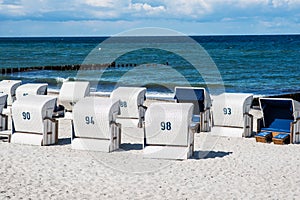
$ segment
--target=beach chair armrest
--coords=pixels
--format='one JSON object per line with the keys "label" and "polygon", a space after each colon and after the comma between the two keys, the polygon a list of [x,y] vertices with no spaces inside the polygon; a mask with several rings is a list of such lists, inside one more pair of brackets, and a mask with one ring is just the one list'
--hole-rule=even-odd
{"label": "beach chair armrest", "polygon": [[251,137],[253,133],[253,115],[248,113],[245,113],[244,116],[244,131],[243,136],[246,137]]}
{"label": "beach chair armrest", "polygon": [[190,124],[189,129],[193,132],[191,133],[195,133],[199,128],[200,124],[196,122],[194,122]]}
{"label": "beach chair armrest", "polygon": [[143,105],[138,105],[139,115],[139,117],[138,128],[142,128],[143,124],[142,124],[144,120],[145,116],[145,113],[147,109],[147,107]]}
{"label": "beach chair armrest", "polygon": [[263,117],[259,118],[257,120],[257,128],[256,133],[259,133],[260,132],[262,127],[263,127]]}
{"label": "beach chair armrest", "polygon": [[138,107],[144,109],[146,111],[148,107],[143,105],[138,105]]}
{"label": "beach chair armrest", "polygon": [[5,117],[8,116],[2,113],[0,113],[1,118],[2,117]]}
{"label": "beach chair armrest", "polygon": [[297,117],[292,123],[294,124],[298,122],[299,120],[300,122],[300,117]]}
{"label": "beach chair armrest", "polygon": [[44,117],[46,118],[43,118],[43,120],[48,120],[52,122],[56,122],[57,120],[53,118],[48,117]]}
{"label": "beach chair armrest", "polygon": [[289,142],[294,143],[299,143],[300,136],[299,138],[300,132],[300,117],[296,118],[291,124],[291,135],[290,139],[291,141]]}

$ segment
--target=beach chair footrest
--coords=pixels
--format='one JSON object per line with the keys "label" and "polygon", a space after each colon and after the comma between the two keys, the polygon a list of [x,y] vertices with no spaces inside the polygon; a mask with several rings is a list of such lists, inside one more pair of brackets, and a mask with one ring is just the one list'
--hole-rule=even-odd
{"label": "beach chair footrest", "polygon": [[281,145],[285,144],[289,144],[290,142],[290,135],[288,134],[281,134],[283,133],[279,134],[272,138],[273,143],[276,144]]}
{"label": "beach chair footrest", "polygon": [[272,132],[261,132],[259,133],[255,136],[256,142],[267,143],[273,142],[272,141]]}

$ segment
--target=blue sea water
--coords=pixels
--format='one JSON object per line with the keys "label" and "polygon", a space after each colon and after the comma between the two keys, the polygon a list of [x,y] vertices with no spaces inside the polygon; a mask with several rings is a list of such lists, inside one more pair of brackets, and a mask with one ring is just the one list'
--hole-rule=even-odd
{"label": "blue sea water", "polygon": [[50,88],[59,89],[64,80],[87,80],[91,82],[93,89],[102,92],[108,92],[121,85],[140,86],[146,86],[149,92],[160,94],[165,93],[172,93],[175,86],[196,86],[207,87],[212,93],[224,90],[228,92],[238,92],[260,94],[273,94],[292,93],[300,91],[300,35],[254,35],[252,36],[194,36],[186,38],[176,37],[123,37],[119,38],[93,37],[67,37],[15,38],[0,38],[0,68],[30,67],[39,66],[54,66],[84,64],[101,64],[115,62],[115,67],[97,70],[63,71],[42,70],[23,72],[18,72],[10,74],[0,74],[0,79],[20,79],[24,82],[48,82]]}

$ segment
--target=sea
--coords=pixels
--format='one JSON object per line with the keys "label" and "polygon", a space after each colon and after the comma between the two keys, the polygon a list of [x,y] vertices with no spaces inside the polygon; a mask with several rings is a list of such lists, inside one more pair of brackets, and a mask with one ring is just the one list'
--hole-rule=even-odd
{"label": "sea", "polygon": [[[176,86],[185,86],[204,87],[208,89],[210,93],[233,92],[240,93],[252,93],[256,95],[265,95],[299,93],[300,89],[300,35],[235,35],[231,36],[169,36],[111,37],[0,37],[0,68],[31,68],[32,70],[22,72],[6,73],[0,74],[0,80],[9,79],[22,80],[23,83],[48,83],[51,90],[59,90],[63,82],[78,80],[90,81],[92,91],[108,94],[115,88],[121,86],[132,86],[147,87],[147,93],[151,96],[171,96]],[[96,69],[81,67],[77,70],[64,70],[64,66],[104,66]],[[42,66],[61,66],[60,70],[33,70]]]}

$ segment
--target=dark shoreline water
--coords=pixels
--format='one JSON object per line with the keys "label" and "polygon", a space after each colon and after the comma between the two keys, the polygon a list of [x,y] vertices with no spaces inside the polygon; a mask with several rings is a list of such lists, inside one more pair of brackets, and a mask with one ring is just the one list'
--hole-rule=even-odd
{"label": "dark shoreline water", "polygon": [[[223,80],[226,91],[231,92],[248,92],[256,94],[269,94],[296,93],[300,91],[300,81],[299,77],[300,63],[300,35],[248,35],[239,36],[236,35],[232,36],[192,36],[190,37],[203,47],[210,56],[218,68]],[[67,65],[82,64],[91,51],[96,48],[98,44],[104,41],[107,37],[22,37],[18,38],[0,38],[0,68]],[[95,86],[95,90],[102,91],[111,91],[120,80],[134,68],[129,65],[137,65],[144,64],[150,61],[158,65],[167,64],[175,69],[185,76],[191,85],[198,86],[217,85],[212,87],[218,87],[218,83],[210,83],[204,82],[200,76],[194,73],[192,67],[183,60],[171,53],[145,48],[138,51],[128,53],[116,59],[120,66],[113,69],[106,70],[105,77],[93,77],[87,73],[84,79],[91,78],[93,82],[99,83],[99,86]],[[49,82],[51,88],[58,89],[64,80],[75,79],[78,75],[73,71],[61,71],[57,72],[50,70],[40,70],[2,75],[0,79],[21,79],[25,82]],[[125,80],[124,84],[130,83],[148,86],[150,91],[160,93],[168,93],[173,86],[186,84],[173,75],[161,73],[157,67],[152,69],[150,65],[149,71],[153,71],[158,70],[154,77],[146,77],[150,80],[145,82],[146,78],[137,79],[136,76],[130,78],[133,80]],[[170,40],[165,40],[165,37],[157,37],[156,42],[160,42],[162,46],[170,45]],[[190,51],[188,43],[183,49],[183,51]],[[171,41],[176,42],[180,41],[176,37]],[[123,45],[122,41],[118,44]]]}

